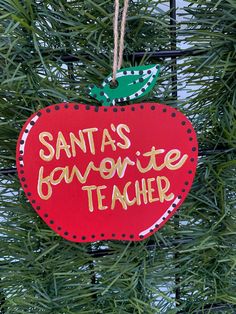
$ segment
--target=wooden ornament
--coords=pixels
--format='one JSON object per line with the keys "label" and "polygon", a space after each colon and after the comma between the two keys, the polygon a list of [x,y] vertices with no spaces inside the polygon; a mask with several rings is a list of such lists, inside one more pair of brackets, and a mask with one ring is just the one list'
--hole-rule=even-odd
{"label": "wooden ornament", "polygon": [[73,103],[62,103],[47,107],[32,115],[26,122],[21,131],[17,145],[17,168],[19,177],[23,190],[37,213],[49,227],[65,239],[76,242],[90,242],[110,239],[136,241],[147,238],[163,226],[172,216],[184,201],[191,187],[194,177],[197,163],[198,149],[196,134],[189,120],[179,111],[168,106],[155,103],[143,103],[127,106],[99,107]]}
{"label": "wooden ornament", "polygon": [[89,95],[94,98],[98,100],[103,106],[108,106],[113,105],[127,101],[138,99],[145,96],[152,90],[155,85],[160,72],[160,65],[151,64],[153,65],[140,66],[127,68],[123,68],[117,71],[116,76],[116,84],[114,87],[112,80],[112,75],[107,76],[99,88],[93,84],[89,86]]}

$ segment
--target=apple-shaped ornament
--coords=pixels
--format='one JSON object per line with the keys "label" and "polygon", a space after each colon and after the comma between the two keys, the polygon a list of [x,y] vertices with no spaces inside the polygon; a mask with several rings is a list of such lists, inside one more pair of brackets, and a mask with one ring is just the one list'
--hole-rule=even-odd
{"label": "apple-shaped ornament", "polygon": [[197,137],[191,123],[183,113],[169,106],[155,103],[140,103],[124,106],[116,106],[117,103],[138,98],[148,93],[155,84],[160,68],[155,65],[147,66],[123,69],[117,72],[117,89],[110,86],[112,76],[107,77],[101,87],[90,86],[90,95],[101,101],[103,106],[97,106],[75,103],[62,103],[49,106],[36,112],[27,120],[22,129],[17,144],[17,170],[22,187],[33,208],[49,227],[67,240],[77,242],[91,242],[99,240],[118,240],[139,241],[148,237],[158,230],[169,220],[184,201],[191,187],[194,177],[197,163],[198,151]]}

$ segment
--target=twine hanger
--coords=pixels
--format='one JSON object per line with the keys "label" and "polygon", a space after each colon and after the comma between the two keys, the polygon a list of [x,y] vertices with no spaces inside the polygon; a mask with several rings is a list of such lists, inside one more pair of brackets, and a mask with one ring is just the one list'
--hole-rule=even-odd
{"label": "twine hanger", "polygon": [[[119,0],[115,0],[114,5],[115,9],[114,16],[113,28],[114,36],[114,45],[113,66],[113,71],[112,82],[113,86],[116,86],[116,77],[117,71],[121,68],[123,60],[124,42],[125,29],[128,6],[129,0],[124,0],[124,5],[123,9],[121,25],[120,34],[120,39],[119,36],[119,29],[118,25],[119,11]],[[118,53],[118,40],[119,42],[119,56]]]}

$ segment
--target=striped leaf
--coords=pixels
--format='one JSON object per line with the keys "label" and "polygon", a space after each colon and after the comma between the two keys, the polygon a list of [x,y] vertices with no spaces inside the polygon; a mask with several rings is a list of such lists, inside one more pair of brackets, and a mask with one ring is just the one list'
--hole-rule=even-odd
{"label": "striped leaf", "polygon": [[111,75],[106,78],[100,87],[93,85],[89,86],[89,95],[95,98],[105,106],[113,105],[120,102],[132,100],[142,97],[150,92],[153,88],[159,75],[160,71],[160,65],[148,65],[146,66],[142,66],[126,68],[122,69],[118,71],[116,76],[117,86],[115,87],[112,86],[112,77]]}

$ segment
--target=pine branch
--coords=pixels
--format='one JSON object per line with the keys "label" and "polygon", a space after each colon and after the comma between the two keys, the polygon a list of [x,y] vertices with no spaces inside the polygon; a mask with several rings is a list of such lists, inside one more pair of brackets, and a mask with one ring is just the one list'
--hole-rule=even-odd
{"label": "pine branch", "polygon": [[[0,53],[0,122],[0,154],[1,176],[0,180],[1,224],[0,228],[1,254],[0,309],[4,314],[43,313],[47,314],[150,313],[234,313],[236,302],[235,295],[236,225],[235,208],[236,204],[235,183],[236,112],[235,103],[235,49],[236,41],[235,22],[236,8],[233,1],[203,0],[199,1],[189,0],[177,29],[176,47],[173,47],[173,14],[171,33],[169,1],[130,1],[125,48],[124,67],[152,62],[155,57],[162,66],[162,74],[156,89],[148,100],[165,103],[179,108],[191,119],[197,132],[201,149],[196,179],[189,195],[178,213],[178,227],[173,218],[157,233],[150,239],[136,243],[106,241],[89,244],[71,243],[59,237],[45,225],[32,209],[21,190],[19,182],[15,174],[15,146],[20,129],[28,117],[38,109],[62,101],[93,102],[85,92],[88,82],[98,84],[111,72],[113,39],[112,29],[113,1],[28,1],[0,1],[0,32],[1,36]],[[178,84],[178,98],[184,90],[187,99],[176,99],[176,80]],[[188,41],[189,48],[183,53],[180,49],[182,41]],[[178,58],[174,68],[178,74],[178,82],[173,67],[173,58]]]}

